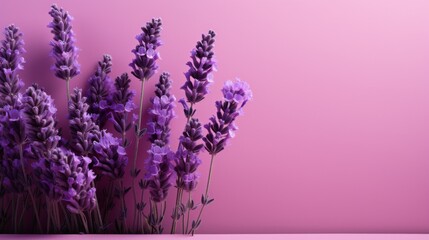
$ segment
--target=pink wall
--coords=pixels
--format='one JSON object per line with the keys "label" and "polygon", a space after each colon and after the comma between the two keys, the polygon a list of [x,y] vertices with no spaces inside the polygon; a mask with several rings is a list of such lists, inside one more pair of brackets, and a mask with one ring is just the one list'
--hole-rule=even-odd
{"label": "pink wall", "polygon": [[[214,110],[213,101],[221,97],[219,90],[225,80],[239,76],[253,87],[254,99],[247,107],[245,116],[239,119],[239,132],[228,149],[215,162],[212,195],[216,202],[205,211],[201,232],[209,233],[318,232],[429,232],[429,2],[424,0],[368,0],[342,1],[338,0],[238,1],[151,1],[69,1],[55,0],[58,4],[68,9],[75,18],[74,27],[81,50],[79,61],[82,65],[82,73],[72,82],[72,86],[83,86],[103,53],[110,53],[114,60],[113,76],[130,70],[127,66],[132,57],[130,51],[135,44],[134,36],[139,32],[139,27],[152,17],[163,17],[164,24],[161,71],[169,71],[175,81],[174,93],[178,98],[184,95],[178,88],[183,83],[189,52],[202,33],[213,28],[217,33],[216,53],[219,64],[211,94],[199,107],[198,116],[205,121]],[[0,27],[15,22],[25,34],[27,68],[22,75],[26,82],[39,82],[53,95],[59,109],[61,125],[66,127],[65,89],[63,81],[54,78],[49,69],[52,61],[48,56],[51,34],[46,26],[50,20],[48,13],[51,1],[0,0]],[[174,120],[173,138],[177,137],[184,124],[183,115]],[[206,177],[208,168],[208,158],[205,154],[201,171]],[[156,80],[152,78],[146,91],[148,98]],[[205,184],[203,179],[199,189]]]}

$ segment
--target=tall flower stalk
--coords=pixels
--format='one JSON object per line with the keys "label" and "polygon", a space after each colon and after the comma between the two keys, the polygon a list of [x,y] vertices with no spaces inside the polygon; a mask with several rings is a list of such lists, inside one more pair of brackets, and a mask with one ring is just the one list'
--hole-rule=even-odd
{"label": "tall flower stalk", "polygon": [[[60,217],[58,212],[51,210],[57,208],[62,196],[58,191],[52,167],[55,162],[54,154],[61,138],[57,129],[55,115],[57,110],[54,105],[51,97],[42,89],[35,84],[27,89],[24,96],[24,114],[28,140],[31,141],[31,154],[34,161],[33,165],[34,175],[36,178],[40,188],[47,197],[47,204],[52,207],[47,208],[48,212],[48,215],[53,217],[54,221],[55,230],[59,232],[60,228]],[[50,220],[48,216],[48,221]]]}
{"label": "tall flower stalk", "polygon": [[203,140],[205,144],[205,148],[211,157],[209,172],[204,195],[202,197],[202,206],[200,209],[197,219],[192,222],[192,226],[188,233],[194,233],[201,223],[201,218],[204,208],[214,200],[210,199],[208,194],[210,185],[213,167],[214,159],[219,152],[223,151],[227,143],[227,141],[235,136],[235,131],[238,129],[235,123],[236,118],[242,113],[242,110],[245,105],[252,97],[252,91],[247,83],[239,80],[236,81],[227,81],[222,90],[222,92],[225,100],[216,102],[216,115],[212,116],[209,122],[204,126],[207,130],[207,133]]}
{"label": "tall flower stalk", "polygon": [[[214,58],[214,51],[213,51],[216,33],[210,30],[207,35],[203,34],[201,40],[197,42],[196,46],[191,52],[191,60],[186,64],[189,68],[185,75],[186,80],[184,85],[181,87],[185,92],[186,102],[183,98],[179,101],[183,106],[185,116],[187,120],[185,128],[188,128],[188,124],[191,120],[196,112],[195,108],[195,104],[203,100],[208,92],[208,88],[213,79],[213,73],[216,69],[216,62]],[[179,187],[183,181],[176,167],[176,174],[178,175],[177,182],[177,189],[176,204],[172,214],[173,219],[171,233],[175,233],[176,229],[176,223],[184,213],[179,214],[180,206],[182,204],[183,188]],[[191,205],[191,194],[189,190],[188,199],[188,205]],[[196,152],[190,159],[195,159],[199,152]],[[183,152],[181,149],[181,142],[179,142],[179,147],[178,152]],[[188,207],[188,217],[190,213]],[[195,119],[197,123],[199,119]],[[196,175],[192,177],[196,179]],[[197,167],[199,163],[194,166]]]}
{"label": "tall flower stalk", "polygon": [[54,37],[50,44],[52,47],[52,51],[51,53],[55,60],[55,64],[52,68],[55,72],[55,76],[66,81],[67,100],[70,101],[70,80],[74,77],[80,73],[80,66],[77,61],[78,55],[78,49],[75,45],[75,39],[74,34],[71,23],[73,18],[68,12],[54,4],[51,7],[50,14],[53,20],[48,26],[48,27],[52,29],[51,32],[54,36]]}
{"label": "tall flower stalk", "polygon": [[[93,149],[94,143],[100,140],[101,134],[98,125],[95,124],[92,119],[88,112],[89,105],[86,102],[86,98],[82,94],[82,90],[76,87],[73,94],[70,98],[69,105],[69,118],[71,134],[72,140],[71,138],[70,145],[71,149],[78,155],[84,157],[88,157],[92,158],[94,155]],[[98,221],[99,227],[103,227],[103,223],[96,194],[95,194],[96,204],[96,221]],[[92,186],[95,187],[94,182],[91,182]]]}
{"label": "tall flower stalk", "polygon": [[155,95],[151,100],[152,106],[149,112],[150,118],[147,125],[147,132],[151,146],[148,152],[150,157],[145,161],[145,168],[146,172],[145,179],[148,183],[150,194],[150,213],[148,219],[148,223],[151,229],[152,233],[163,233],[162,222],[164,217],[166,206],[165,200],[167,196],[169,188],[171,187],[171,179],[173,172],[172,162],[174,159],[174,153],[170,148],[169,144],[170,130],[170,122],[175,115],[173,110],[175,106],[175,97],[170,93],[171,85],[170,74],[163,72],[160,77],[159,82],[156,84]]}
{"label": "tall flower stalk", "polygon": [[97,68],[93,76],[89,80],[89,89],[87,93],[87,101],[90,107],[89,106],[88,112],[93,115],[94,121],[98,124],[100,128],[103,128],[105,124],[108,119],[108,114],[110,110],[111,101],[113,88],[111,80],[108,74],[111,72],[112,62],[111,55],[104,55],[102,60],[98,62]]}
{"label": "tall flower stalk", "polygon": [[136,36],[138,43],[136,47],[132,51],[135,57],[130,65],[133,70],[132,73],[135,77],[141,81],[139,113],[136,128],[136,136],[132,169],[131,168],[132,186],[135,207],[135,211],[133,225],[136,226],[137,214],[137,199],[135,181],[140,171],[136,169],[136,164],[138,156],[139,143],[140,139],[144,134],[145,130],[141,128],[141,124],[143,108],[144,84],[151,76],[153,76],[158,68],[156,61],[160,56],[157,48],[161,46],[160,35],[162,28],[162,24],[161,19],[152,19],[151,22],[146,23],[146,26],[141,28],[142,33]]}

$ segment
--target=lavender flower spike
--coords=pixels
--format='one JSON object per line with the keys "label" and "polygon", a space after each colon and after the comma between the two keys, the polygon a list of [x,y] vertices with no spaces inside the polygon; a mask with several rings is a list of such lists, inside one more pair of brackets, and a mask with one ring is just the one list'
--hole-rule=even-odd
{"label": "lavender flower spike", "polygon": [[94,147],[95,157],[97,160],[96,168],[99,169],[102,174],[108,176],[114,180],[123,178],[125,172],[125,168],[128,162],[125,149],[120,144],[119,139],[112,136],[112,134],[108,133],[103,129],[99,142],[94,142]]}
{"label": "lavender flower spike", "polygon": [[148,124],[148,129],[149,139],[152,144],[149,152],[149,158],[145,161],[146,173],[145,179],[147,180],[150,188],[151,199],[156,202],[160,202],[165,200],[167,196],[168,190],[171,186],[170,179],[172,175],[172,162],[174,159],[174,154],[168,145],[170,133],[170,129],[169,125],[171,120],[174,116],[174,106],[175,97],[170,94],[171,82],[169,73],[163,73],[160,77],[159,82],[156,86],[155,93],[155,97],[151,98],[152,107],[149,111],[150,117]]}
{"label": "lavender flower spike", "polygon": [[208,131],[207,135],[203,139],[206,149],[211,155],[215,155],[224,149],[225,146],[228,139],[234,137],[237,128],[234,124],[236,117],[240,115],[244,106],[252,97],[252,92],[248,84],[240,80],[234,82],[230,81],[226,82],[222,90],[224,97],[224,101],[217,101],[216,104],[217,111],[216,116],[212,116],[209,123],[204,126]]}
{"label": "lavender flower spike", "polygon": [[136,36],[136,38],[139,43],[132,51],[136,57],[130,64],[133,70],[132,73],[135,77],[142,81],[147,80],[155,73],[158,68],[156,61],[160,56],[158,50],[157,52],[157,47],[161,46],[160,33],[162,29],[161,25],[162,25],[161,19],[152,19],[152,21],[147,23],[146,26],[141,28],[142,33]]}
{"label": "lavender flower spike", "polygon": [[56,180],[59,184],[59,188],[63,194],[63,199],[67,204],[67,208],[71,213],[78,214],[94,209],[96,205],[96,189],[92,187],[92,183],[96,177],[93,171],[88,168],[91,161],[88,157],[77,156],[70,152],[65,152],[62,158],[58,160],[58,164],[54,168],[56,175]]}
{"label": "lavender flower spike", "polygon": [[94,116],[94,119],[101,128],[105,125],[109,111],[109,107],[111,103],[112,85],[111,78],[107,75],[111,72],[112,60],[111,55],[104,55],[102,60],[98,62],[97,70],[93,76],[89,80],[89,89],[87,95],[87,101],[90,107],[89,106],[88,112]]}
{"label": "lavender flower spike", "polygon": [[135,109],[135,104],[133,103],[133,99],[136,93],[129,89],[131,80],[129,78],[127,73],[125,73],[115,79],[115,90],[113,94],[111,107],[112,113],[111,120],[116,131],[122,135],[123,146],[127,146],[128,142],[125,136],[127,131],[131,128],[133,121],[128,119],[128,114]]}
{"label": "lavender flower spike", "polygon": [[[216,68],[216,63],[214,59],[214,54],[213,50],[215,39],[214,40],[215,34],[213,31],[209,31],[207,35],[202,35],[201,41],[198,41],[195,48],[191,52],[191,60],[186,64],[189,66],[189,70],[185,73],[186,81],[182,88],[185,92],[186,98],[188,103],[192,105],[199,102],[204,99],[205,96],[208,92],[208,87],[213,78],[212,73]],[[185,113],[189,119],[192,115],[193,111]]]}
{"label": "lavender flower spike", "polygon": [[93,121],[91,117],[88,113],[89,106],[86,102],[86,98],[82,96],[82,90],[75,87],[74,92],[69,103],[69,117],[71,133],[72,138],[70,144],[71,147],[75,153],[81,156],[87,156],[92,153],[93,145],[94,141],[98,141],[101,134],[99,128]]}
{"label": "lavender flower spike", "polygon": [[47,26],[52,29],[50,33],[53,33],[54,37],[50,44],[52,47],[52,55],[55,59],[55,63],[53,67],[52,67],[57,77],[66,81],[67,91],[67,96],[68,100],[70,99],[69,94],[69,82],[72,78],[80,73],[80,66],[77,61],[78,55],[78,49],[75,45],[75,41],[74,32],[73,33],[71,22],[73,18],[68,12],[54,4],[51,6],[51,10],[49,13],[54,20]]}
{"label": "lavender flower spike", "polygon": [[0,51],[0,107],[8,105],[15,107],[19,97],[19,92],[24,84],[18,75],[18,70],[23,69],[24,58],[22,56],[23,53],[25,53],[24,42],[22,38],[22,34],[17,27],[11,25],[6,27],[4,31],[5,39],[1,42]]}
{"label": "lavender flower spike", "polygon": [[198,119],[191,118],[189,122],[186,125],[185,130],[180,138],[179,148],[176,154],[176,162],[175,169],[177,176],[177,186],[179,189],[183,189],[187,191],[191,191],[195,189],[199,176],[200,175],[196,172],[198,167],[201,163],[201,159],[197,156],[203,147],[203,144],[198,143],[201,138],[202,140],[202,127],[198,120]]}
{"label": "lavender flower spike", "polygon": [[58,133],[58,129],[56,127],[56,122],[55,115],[57,110],[53,103],[53,99],[41,88],[34,84],[27,89],[24,98],[24,113],[28,138],[32,143],[33,152],[39,155],[38,157],[49,157],[50,151],[56,148],[61,138]]}

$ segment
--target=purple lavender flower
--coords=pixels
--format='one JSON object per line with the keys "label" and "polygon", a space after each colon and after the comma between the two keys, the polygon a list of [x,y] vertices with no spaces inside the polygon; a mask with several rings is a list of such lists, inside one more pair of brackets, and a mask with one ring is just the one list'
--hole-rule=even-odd
{"label": "purple lavender flower", "polygon": [[52,47],[52,54],[55,59],[55,64],[53,68],[57,77],[67,81],[80,73],[80,66],[77,61],[78,55],[78,50],[75,45],[75,41],[74,32],[73,33],[71,22],[73,18],[68,12],[54,4],[52,5],[49,13],[54,20],[47,26],[52,29],[51,31],[54,36],[53,40],[50,44]]}
{"label": "purple lavender flower", "polygon": [[162,146],[168,144],[170,133],[170,129],[169,125],[171,120],[175,115],[173,110],[175,106],[175,97],[170,94],[171,82],[169,73],[163,73],[160,77],[159,81],[156,85],[155,93],[155,97],[151,98],[152,107],[149,111],[150,118],[147,125],[147,134],[149,134],[149,138],[150,142]]}
{"label": "purple lavender flower", "polygon": [[234,124],[235,118],[242,113],[242,108],[246,103],[246,102],[252,98],[252,93],[248,84],[239,80],[233,82],[228,80],[222,90],[224,97],[224,101],[217,101],[216,104],[217,111],[216,116],[212,116],[209,123],[204,126],[208,132],[206,136],[202,139],[205,143],[205,148],[211,155],[215,155],[224,149],[228,139],[234,137],[237,128]]}
{"label": "purple lavender flower", "polygon": [[87,156],[92,153],[93,145],[93,141],[98,141],[101,135],[99,128],[93,121],[91,117],[88,113],[89,106],[86,102],[86,98],[82,96],[82,89],[75,88],[70,100],[69,105],[69,118],[71,133],[72,138],[70,142],[70,146],[77,155],[83,156]]}
{"label": "purple lavender flower", "polygon": [[[213,59],[214,54],[213,50],[215,39],[214,40],[215,34],[213,31],[209,31],[207,35],[202,34],[202,40],[197,42],[196,46],[191,52],[191,60],[186,64],[189,66],[189,70],[185,73],[186,81],[182,88],[185,92],[186,97],[187,101],[192,105],[199,102],[204,99],[205,96],[208,92],[208,87],[213,78],[212,73],[216,68],[215,66],[216,64],[214,58]],[[192,116],[194,112],[185,113],[188,118]]]}
{"label": "purple lavender flower", "polygon": [[111,107],[112,111],[112,117],[111,119],[113,123],[115,130],[122,135],[122,138],[124,138],[126,132],[131,128],[133,121],[128,120],[128,113],[132,112],[135,108],[135,104],[133,102],[133,97],[135,96],[135,92],[134,92],[129,89],[131,80],[129,78],[127,73],[125,73],[115,79],[115,90],[112,97],[112,103]]}
{"label": "purple lavender flower", "polygon": [[132,61],[130,65],[133,69],[132,74],[137,78],[142,81],[147,80],[155,73],[158,68],[156,61],[160,56],[157,49],[161,44],[160,37],[160,33],[162,29],[161,25],[162,25],[161,19],[152,19],[152,21],[147,23],[146,27],[142,27],[142,33],[136,36],[136,38],[139,43],[132,51],[136,58]]}
{"label": "purple lavender flower", "polygon": [[0,51],[0,107],[7,105],[14,107],[20,96],[19,92],[24,84],[18,75],[18,70],[23,69],[24,58],[22,56],[23,53],[25,53],[24,42],[22,38],[22,34],[16,26],[10,25],[4,29],[5,39],[1,42]]}
{"label": "purple lavender flower", "polygon": [[45,195],[54,201],[61,200],[63,196],[63,192],[60,187],[60,181],[57,181],[57,175],[60,168],[60,163],[67,158],[68,151],[58,147],[50,150],[49,155],[45,154],[39,154],[43,155],[32,164],[34,176],[36,177],[38,185]]}
{"label": "purple lavender flower", "polygon": [[55,173],[55,179],[58,185],[58,188],[61,192],[63,196],[63,200],[67,203],[66,208],[72,213],[77,214],[94,209],[96,205],[96,189],[92,187],[92,183],[96,177],[93,171],[88,168],[91,161],[88,157],[81,156],[77,156],[70,152],[66,152],[58,161],[58,162],[53,169]]}
{"label": "purple lavender flower", "polygon": [[162,202],[167,196],[168,190],[171,185],[170,180],[173,172],[172,166],[172,162],[174,159],[174,154],[168,145],[170,133],[170,129],[169,125],[171,120],[174,116],[174,106],[175,97],[170,94],[171,82],[169,73],[162,73],[159,79],[159,83],[156,84],[155,95],[151,100],[152,104],[152,108],[149,110],[150,118],[147,125],[148,127],[149,140],[152,144],[150,149],[148,152],[150,157],[145,161],[146,173],[145,178],[148,182],[148,185],[150,189],[151,199],[156,202]]}
{"label": "purple lavender flower", "polygon": [[110,108],[111,103],[112,87],[111,78],[107,75],[111,72],[112,60],[111,55],[104,55],[103,60],[98,62],[97,70],[93,76],[89,80],[89,89],[87,95],[87,101],[90,107],[89,106],[88,112],[96,117],[94,119],[101,128],[105,125]]}
{"label": "purple lavender flower", "polygon": [[53,100],[44,90],[35,84],[27,88],[24,98],[24,114],[28,140],[30,140],[33,151],[40,157],[44,156],[49,158],[50,151],[58,146],[58,144],[61,138],[56,127],[56,115],[57,110],[54,105]]}
{"label": "purple lavender flower", "polygon": [[177,175],[177,187],[183,189],[187,191],[192,191],[196,187],[199,175],[196,171],[201,162],[198,156],[199,153],[203,147],[203,144],[198,144],[198,142],[202,137],[202,127],[198,120],[198,119],[191,118],[187,124],[185,130],[180,138],[179,148],[176,154],[175,163],[175,171]]}
{"label": "purple lavender flower", "polygon": [[110,177],[113,179],[119,179],[123,177],[125,172],[125,168],[128,162],[128,158],[125,151],[124,147],[120,146],[119,139],[112,136],[112,134],[108,133],[103,129],[99,142],[94,142],[94,154],[97,161],[96,167],[99,169],[102,174]]}
{"label": "purple lavender flower", "polygon": [[145,162],[146,170],[145,179],[148,183],[151,199],[155,202],[160,202],[165,200],[167,196],[169,188],[171,187],[170,179],[173,173],[172,162],[174,159],[174,152],[171,151],[169,146],[167,145],[161,147],[153,143],[148,151],[149,157]]}

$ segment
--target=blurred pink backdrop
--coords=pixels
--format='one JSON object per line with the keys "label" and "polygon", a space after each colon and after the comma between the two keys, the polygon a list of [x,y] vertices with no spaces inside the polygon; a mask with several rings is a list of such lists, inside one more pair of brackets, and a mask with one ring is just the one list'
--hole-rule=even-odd
{"label": "blurred pink backdrop", "polygon": [[[221,97],[220,89],[224,81],[237,76],[249,82],[254,91],[254,100],[249,103],[238,123],[240,129],[228,148],[216,159],[211,194],[215,201],[204,214],[200,233],[239,233],[354,232],[429,232],[429,0],[378,0],[320,1],[316,0],[258,1],[231,0],[211,1],[71,1],[55,0],[59,5],[67,9],[75,18],[73,24],[78,46],[81,50],[79,59],[83,72],[71,82],[71,87],[84,87],[97,62],[104,53],[112,54],[114,63],[112,77],[130,71],[131,50],[136,44],[134,37],[151,17],[162,17],[163,25],[160,70],[170,72],[174,81],[174,93],[178,99],[184,96],[179,87],[183,84],[189,53],[202,33],[212,29],[217,32],[216,55],[219,64],[210,96],[198,106],[197,116],[205,123],[215,109],[213,102]],[[28,86],[32,81],[41,84],[55,99],[59,112],[60,125],[66,127],[65,83],[55,78],[50,69],[53,60],[49,57],[51,33],[46,26],[50,20],[48,13],[52,1],[0,0],[0,27],[15,23],[24,31],[27,51],[25,69],[21,75]],[[177,139],[184,125],[182,111],[179,106],[176,110],[178,117],[173,121],[172,146],[177,146]],[[200,170],[203,176],[195,200],[200,198],[208,170],[208,154],[202,154],[204,162]],[[159,73],[147,84],[145,99],[146,108]],[[146,145],[142,142],[140,167],[145,157]],[[175,190],[171,190],[170,200],[175,197]],[[138,81],[134,79],[134,89],[138,89]]]}

